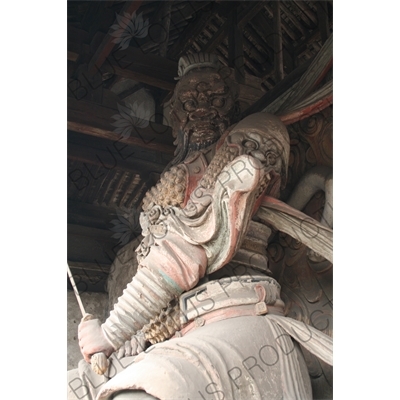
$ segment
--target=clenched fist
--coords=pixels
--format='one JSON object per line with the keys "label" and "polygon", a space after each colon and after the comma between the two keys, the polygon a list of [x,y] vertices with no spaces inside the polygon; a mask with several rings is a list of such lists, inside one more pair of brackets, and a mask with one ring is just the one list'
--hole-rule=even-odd
{"label": "clenched fist", "polygon": [[88,314],[81,321],[78,327],[78,336],[80,349],[83,356],[86,362],[90,363],[91,356],[96,353],[102,352],[108,357],[116,350],[109,342],[104,335],[101,325],[100,321],[97,319],[90,319],[92,316]]}

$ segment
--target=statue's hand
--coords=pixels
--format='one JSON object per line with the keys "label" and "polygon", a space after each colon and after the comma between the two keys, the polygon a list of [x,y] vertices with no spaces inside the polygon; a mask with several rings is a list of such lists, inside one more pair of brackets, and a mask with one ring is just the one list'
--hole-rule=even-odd
{"label": "statue's hand", "polygon": [[83,356],[86,362],[90,363],[91,356],[96,353],[103,352],[108,358],[115,350],[113,347],[108,341],[105,336],[101,328],[101,322],[97,319],[92,319],[88,320],[88,316],[85,316],[81,321],[78,327],[78,336],[80,349]]}
{"label": "statue's hand", "polygon": [[124,345],[119,349],[118,354],[118,359],[125,357],[138,355],[146,349],[146,341],[144,338],[143,334],[139,333],[136,335],[132,336],[131,340],[130,341],[126,341]]}

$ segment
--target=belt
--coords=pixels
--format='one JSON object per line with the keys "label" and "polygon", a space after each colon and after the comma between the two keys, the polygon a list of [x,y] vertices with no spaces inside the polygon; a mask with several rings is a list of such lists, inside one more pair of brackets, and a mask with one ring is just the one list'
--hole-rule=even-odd
{"label": "belt", "polygon": [[241,278],[233,279],[230,277],[206,283],[181,295],[180,299],[181,321],[182,329],[175,333],[175,337],[180,337],[195,329],[208,324],[222,320],[242,316],[257,316],[269,313],[284,316],[284,304],[280,297],[280,286],[274,278],[263,276],[250,277],[246,279]]}
{"label": "belt", "polygon": [[264,303],[260,302],[253,305],[249,305],[233,306],[213,311],[195,319],[187,324],[179,331],[175,333],[174,337],[181,337],[194,330],[202,326],[219,321],[242,316],[258,316],[268,314],[272,314],[284,316],[284,306],[268,306]]}
{"label": "belt", "polygon": [[221,320],[241,316],[251,316],[269,314],[284,315],[284,304],[280,297],[280,286],[275,279],[264,275],[251,275],[253,276],[228,277],[210,281],[198,286],[191,290],[182,294],[179,298],[179,303],[172,303],[148,324],[143,327],[142,331],[146,340],[153,344],[175,337],[181,336],[192,330],[207,324]]}

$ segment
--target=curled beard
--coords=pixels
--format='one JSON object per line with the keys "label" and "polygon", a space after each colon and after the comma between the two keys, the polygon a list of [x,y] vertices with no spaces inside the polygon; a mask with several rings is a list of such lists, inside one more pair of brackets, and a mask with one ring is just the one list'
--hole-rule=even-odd
{"label": "curled beard", "polygon": [[[225,118],[219,118],[216,120],[210,121],[209,125],[210,129],[213,133],[212,137],[208,134],[206,138],[202,139],[195,141],[191,142],[190,138],[194,135],[194,129],[198,128],[199,125],[195,123],[185,127],[184,131],[186,136],[189,138],[189,142],[188,151],[197,151],[206,148],[211,145],[218,141],[228,127],[229,120]],[[200,122],[200,129],[204,128],[204,125]]]}
{"label": "curled beard", "polygon": [[174,159],[168,164],[163,173],[169,170],[170,168],[183,162],[186,157],[190,152],[194,151],[198,151],[204,149],[217,142],[223,134],[229,125],[229,119],[225,118],[219,120],[218,123],[213,123],[216,129],[217,134],[212,139],[202,140],[198,142],[190,143],[189,140],[190,136],[192,133],[192,127],[186,125],[183,129],[178,131],[174,143],[177,147],[174,155],[175,155]]}

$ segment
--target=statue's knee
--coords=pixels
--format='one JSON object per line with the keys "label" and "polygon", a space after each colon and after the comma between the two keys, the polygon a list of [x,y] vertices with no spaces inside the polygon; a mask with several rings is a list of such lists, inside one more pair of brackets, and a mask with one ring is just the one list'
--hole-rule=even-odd
{"label": "statue's knee", "polygon": [[149,394],[143,391],[124,390],[126,391],[124,391],[118,392],[118,393],[114,395],[112,399],[115,400],[157,400],[156,398]]}

